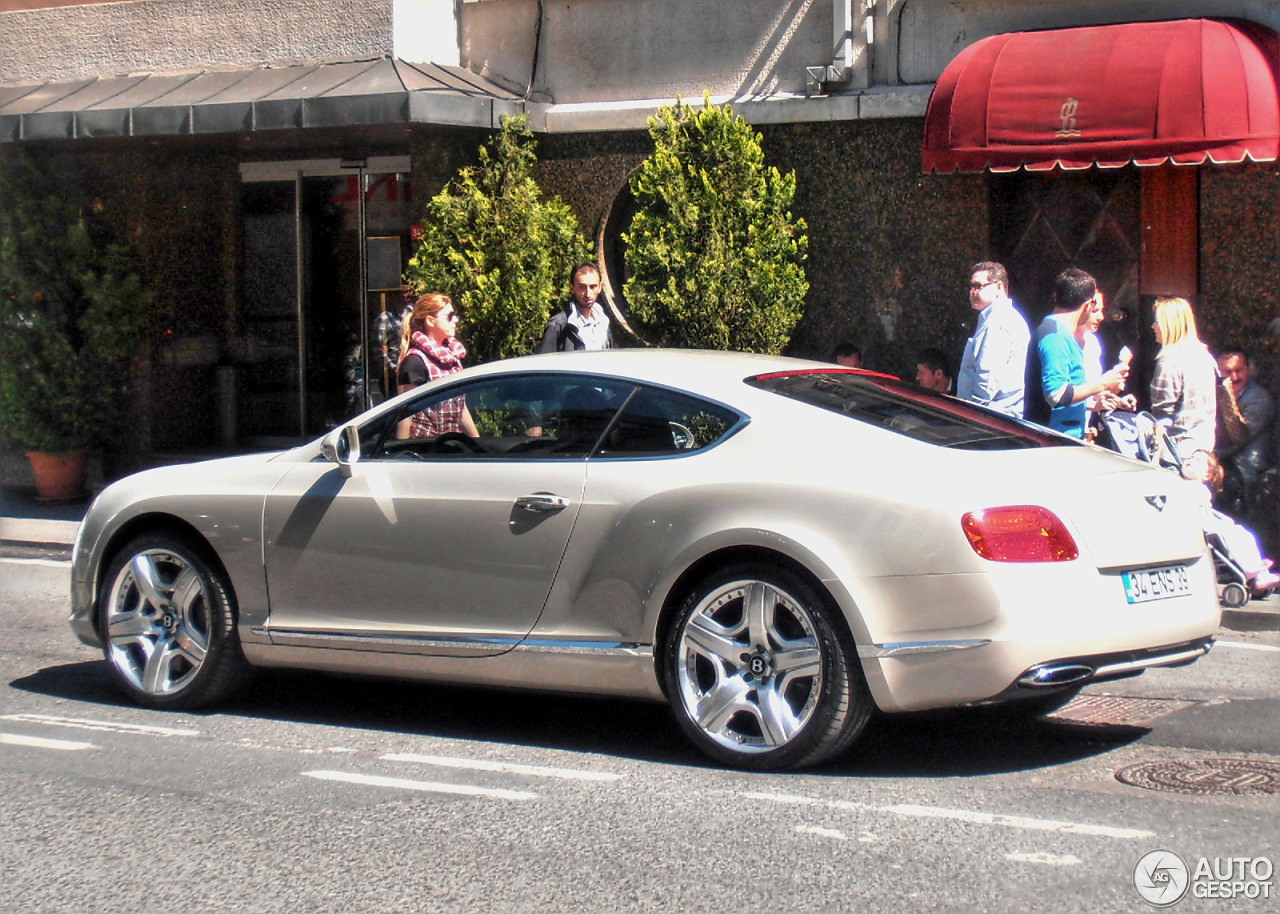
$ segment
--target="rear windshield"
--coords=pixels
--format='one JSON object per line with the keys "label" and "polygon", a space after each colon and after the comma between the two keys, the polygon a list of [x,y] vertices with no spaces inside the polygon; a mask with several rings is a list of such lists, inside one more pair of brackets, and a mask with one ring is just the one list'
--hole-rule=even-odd
{"label": "rear windshield", "polygon": [[858,372],[822,369],[816,370],[768,374],[748,379],[750,385],[853,418],[898,434],[937,446],[968,450],[1006,450],[1050,446],[1073,446],[1081,443],[1033,424],[886,376]]}

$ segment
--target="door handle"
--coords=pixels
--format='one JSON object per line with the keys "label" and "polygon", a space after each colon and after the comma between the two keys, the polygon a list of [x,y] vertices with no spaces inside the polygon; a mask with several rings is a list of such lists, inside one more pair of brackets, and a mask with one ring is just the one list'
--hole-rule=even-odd
{"label": "door handle", "polygon": [[563,510],[569,506],[569,499],[549,493],[537,493],[519,497],[515,501],[515,507],[536,513],[548,513]]}

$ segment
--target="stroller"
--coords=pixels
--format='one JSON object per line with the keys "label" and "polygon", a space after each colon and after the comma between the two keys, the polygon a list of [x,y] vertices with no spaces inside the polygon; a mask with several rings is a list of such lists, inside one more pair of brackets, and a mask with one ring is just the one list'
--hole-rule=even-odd
{"label": "stroller", "polygon": [[[1184,464],[1167,432],[1150,413],[1113,410],[1101,414],[1097,443],[1121,454],[1173,471],[1186,478]],[[1217,576],[1219,603],[1225,607],[1235,609],[1243,607],[1255,596],[1264,597],[1266,592],[1253,592],[1247,572],[1233,555],[1220,534],[1206,530],[1205,538],[1215,565]]]}

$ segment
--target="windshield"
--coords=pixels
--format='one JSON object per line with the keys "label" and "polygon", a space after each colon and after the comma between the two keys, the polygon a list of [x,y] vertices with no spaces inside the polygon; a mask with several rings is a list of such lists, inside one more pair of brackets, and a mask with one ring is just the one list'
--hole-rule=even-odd
{"label": "windshield", "polygon": [[937,446],[969,450],[1006,450],[1051,446],[1073,446],[1081,443],[1030,423],[884,375],[835,369],[814,370],[766,374],[746,380],[748,384],[874,425],[895,433]]}

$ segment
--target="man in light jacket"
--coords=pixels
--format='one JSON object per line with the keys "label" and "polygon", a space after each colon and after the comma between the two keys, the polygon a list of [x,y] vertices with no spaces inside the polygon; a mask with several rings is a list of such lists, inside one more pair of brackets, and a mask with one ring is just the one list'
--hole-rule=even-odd
{"label": "man in light jacket", "polygon": [[593,263],[581,263],[572,272],[572,299],[547,322],[537,353],[580,350],[595,350],[613,348],[610,322],[598,300],[603,287],[599,267]]}

